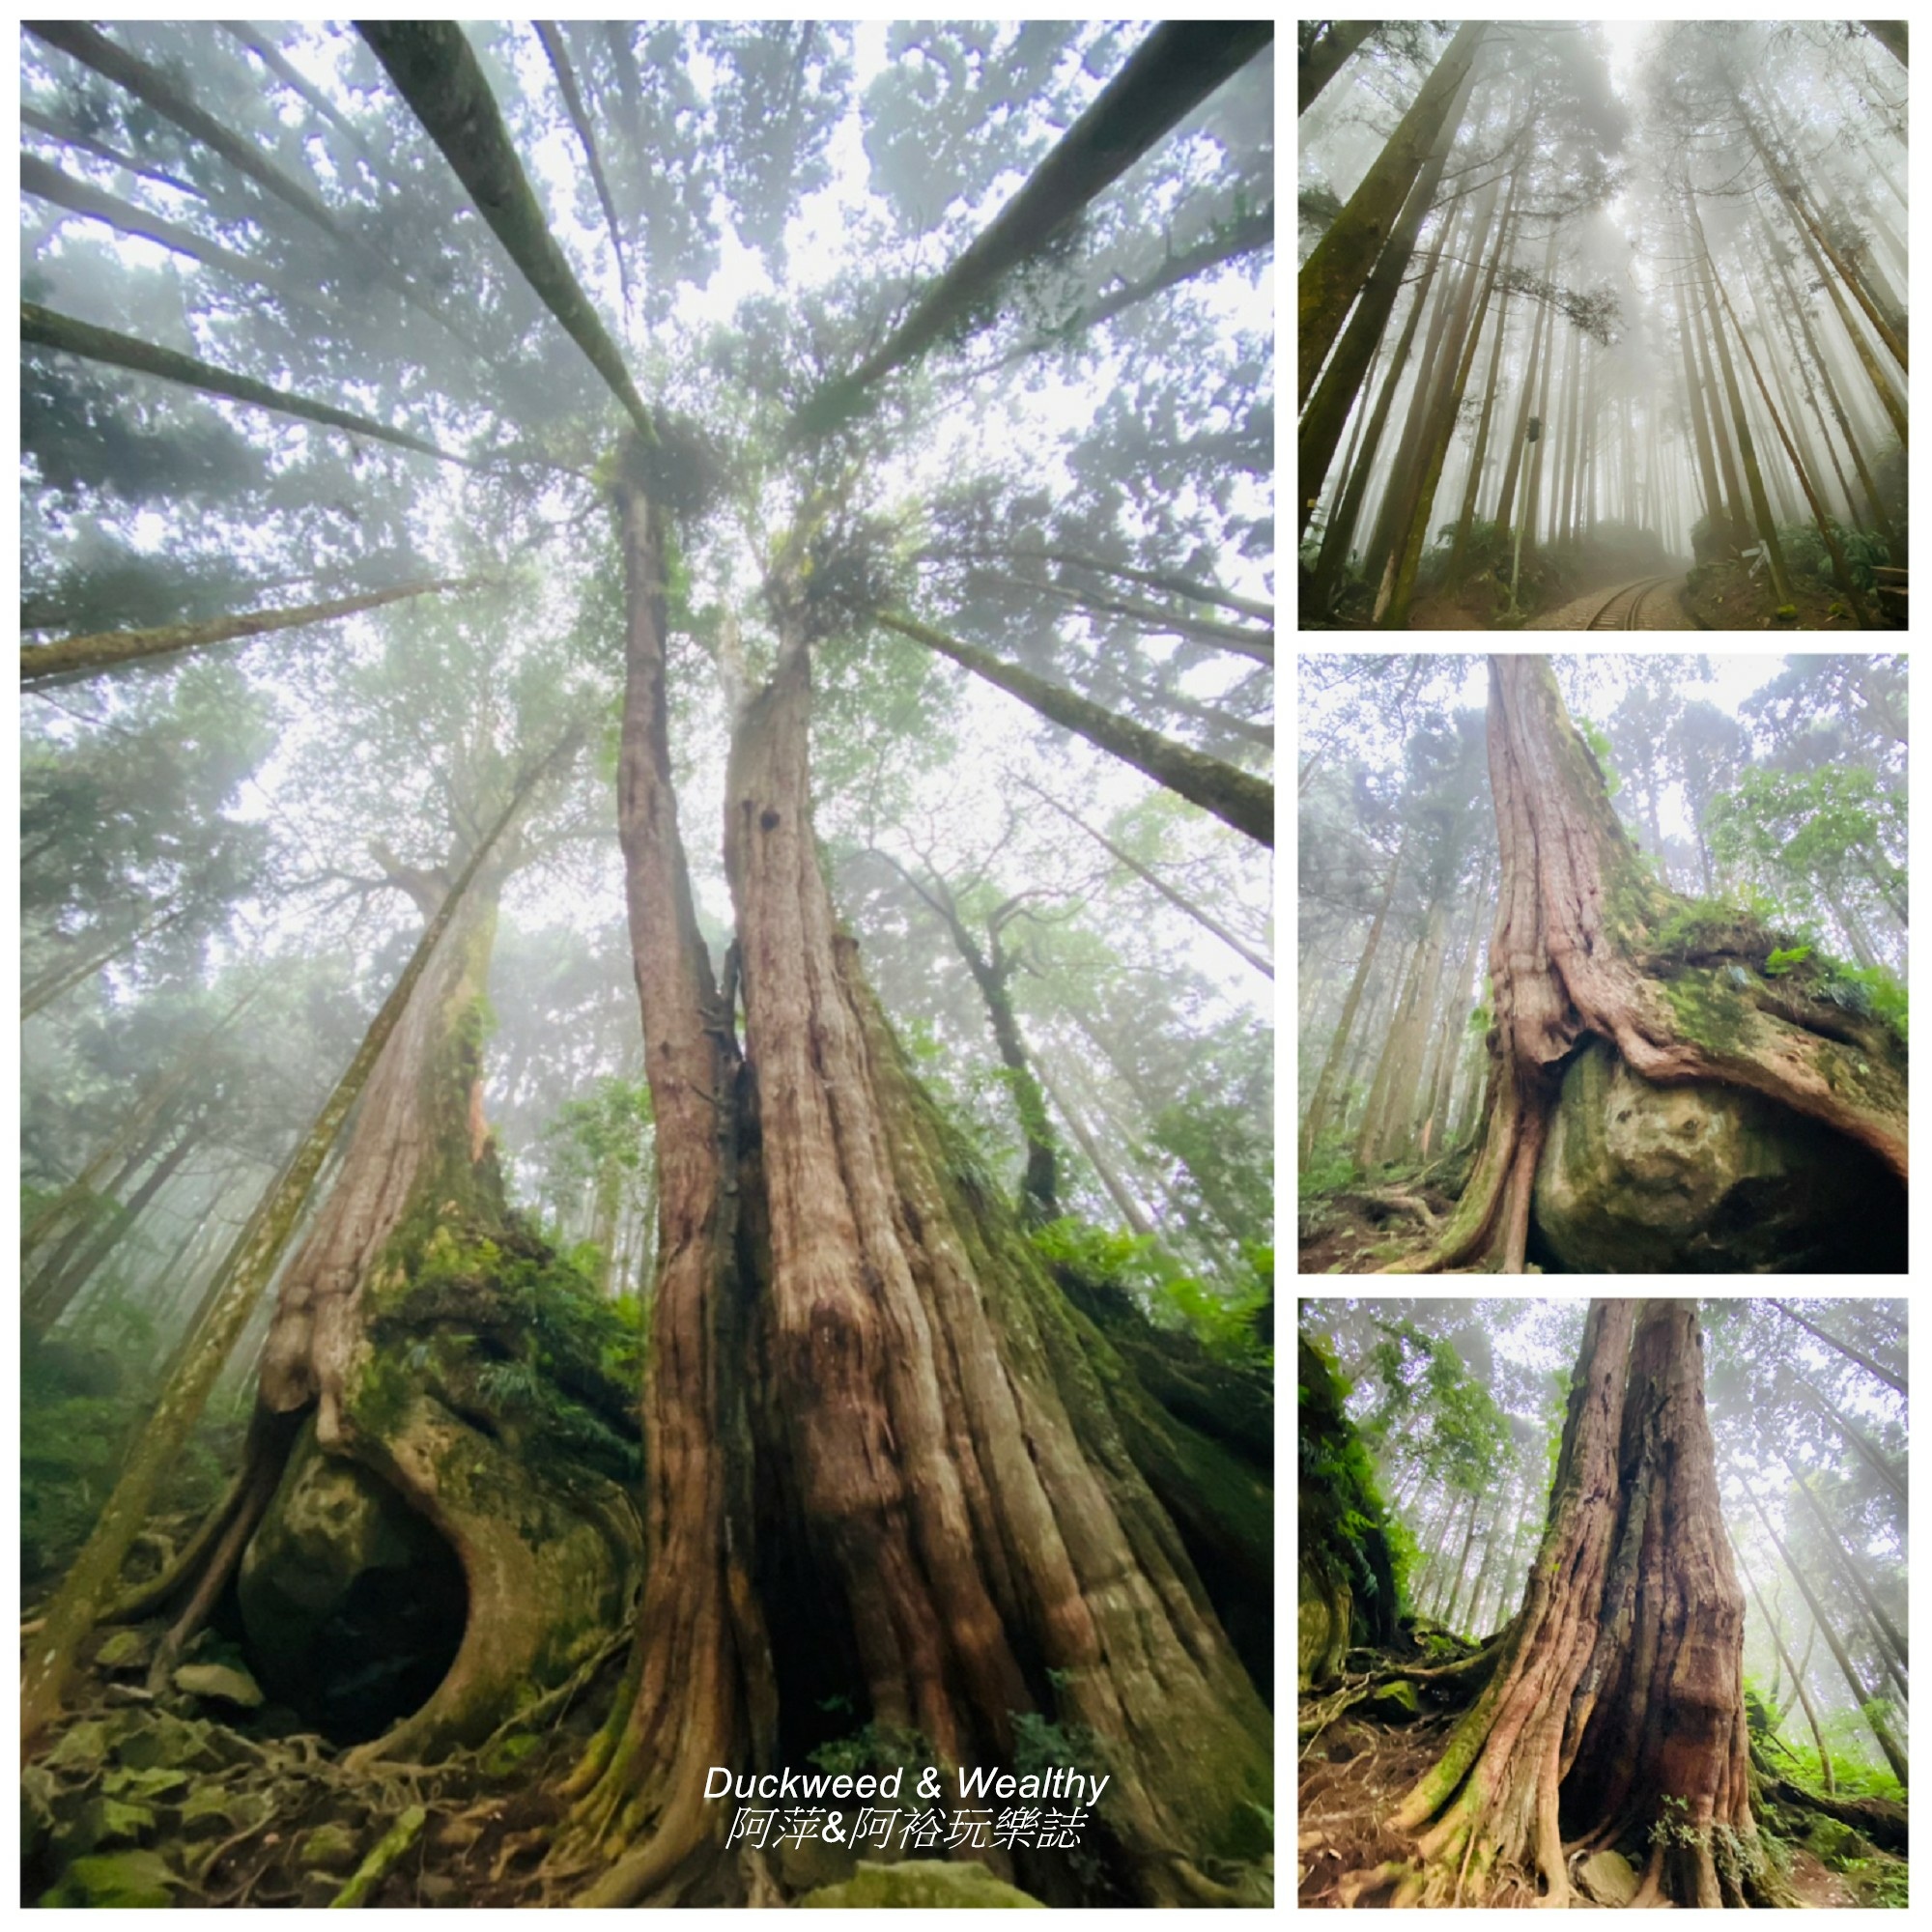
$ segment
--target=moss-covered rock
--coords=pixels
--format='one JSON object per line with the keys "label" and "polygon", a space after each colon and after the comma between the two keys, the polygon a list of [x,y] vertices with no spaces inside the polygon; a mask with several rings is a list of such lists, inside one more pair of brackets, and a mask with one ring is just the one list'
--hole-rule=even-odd
{"label": "moss-covered rock", "polygon": [[981,1864],[910,1860],[891,1866],[862,1861],[852,1879],[810,1892],[796,1902],[803,1908],[915,1908],[1045,1909],[1041,1901],[998,1879]]}
{"label": "moss-covered rock", "polygon": [[1658,1088],[1632,1072],[1606,1042],[1592,1041],[1567,1068],[1535,1187],[1534,1211],[1540,1236],[1558,1264],[1577,1272],[1815,1271],[1877,1266],[1858,1258],[1873,1237],[1872,1204],[1889,1199],[1893,1189],[1875,1158],[1839,1136],[1750,1092],[1705,1082]]}

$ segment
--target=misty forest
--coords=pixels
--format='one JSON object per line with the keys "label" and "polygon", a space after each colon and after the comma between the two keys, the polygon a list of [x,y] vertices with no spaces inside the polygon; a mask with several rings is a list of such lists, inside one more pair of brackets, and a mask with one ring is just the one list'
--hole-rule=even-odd
{"label": "misty forest", "polygon": [[1361,22],[1299,23],[1299,621],[1301,628],[1903,629],[1907,595],[1907,22]]}
{"label": "misty forest", "polygon": [[1907,672],[1903,656],[1305,655],[1300,660],[1298,987],[1299,1266],[1303,1272],[1903,1272],[1906,1264],[1908,1069]]}
{"label": "misty forest", "polygon": [[1907,1903],[1907,1317],[1902,1299],[1303,1300],[1299,1321],[1299,1900],[1305,1905],[1905,1907]]}
{"label": "misty forest", "polygon": [[[708,23],[32,24],[22,43],[23,1724],[26,1900],[102,1907],[1266,1903],[1272,1861],[1272,43],[1268,23]],[[1106,1781],[1090,1810],[854,1840],[847,1815],[750,1834],[710,1774],[890,1776],[912,1766]]]}

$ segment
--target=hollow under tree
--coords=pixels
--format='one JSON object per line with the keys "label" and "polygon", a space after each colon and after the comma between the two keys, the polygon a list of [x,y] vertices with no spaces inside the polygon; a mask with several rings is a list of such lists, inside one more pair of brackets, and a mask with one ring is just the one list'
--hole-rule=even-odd
{"label": "hollow under tree", "polygon": [[1523,1270],[1535,1184],[1568,1067],[1594,1041],[1602,1041],[1638,1081],[1660,1087],[1700,1082],[1755,1094],[1869,1151],[1880,1176],[1907,1179],[1905,1049],[1887,1025],[1828,1000],[1811,961],[1774,979],[1764,973],[1776,938],[1744,913],[1714,923],[1691,919],[1688,903],[1655,882],[1615,814],[1596,757],[1569,720],[1549,660],[1541,656],[1491,654],[1488,727],[1490,773],[1499,838],[1501,879],[1490,952],[1492,1024],[1480,1146],[1468,1183],[1431,1250],[1390,1271],[1460,1268],[1494,1257],[1508,1272]]}
{"label": "hollow under tree", "polygon": [[1570,1903],[1572,1854],[1627,1846],[1645,1858],[1635,1904],[1709,1907],[1781,1903],[1753,1822],[1743,1671],[1744,1602],[1724,1526],[1703,1389],[1702,1344],[1694,1301],[1594,1300],[1586,1321],[1542,1542],[1517,1616],[1481,1655],[1489,1678],[1433,1766],[1396,1804],[1387,1829],[1413,1837],[1413,1852],[1341,1882],[1348,1903],[1393,1886],[1395,1904]]}

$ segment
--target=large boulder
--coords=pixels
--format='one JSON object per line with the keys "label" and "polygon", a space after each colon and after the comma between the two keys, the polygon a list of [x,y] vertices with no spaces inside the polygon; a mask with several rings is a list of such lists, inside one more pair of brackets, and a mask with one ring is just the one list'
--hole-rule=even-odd
{"label": "large boulder", "polygon": [[1594,1039],[1567,1068],[1534,1190],[1534,1216],[1546,1262],[1576,1272],[1747,1272],[1888,1271],[1904,1266],[1902,1191],[1875,1156],[1832,1131],[1746,1090],[1702,1082],[1660,1088],[1634,1074],[1607,1042]]}

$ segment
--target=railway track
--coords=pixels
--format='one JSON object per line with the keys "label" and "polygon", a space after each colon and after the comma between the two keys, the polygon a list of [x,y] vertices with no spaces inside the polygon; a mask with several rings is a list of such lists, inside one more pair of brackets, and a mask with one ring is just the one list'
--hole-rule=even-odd
{"label": "railway track", "polygon": [[1595,612],[1586,629],[1640,629],[1639,614],[1645,597],[1659,585],[1674,581],[1671,576],[1659,576],[1621,586]]}

